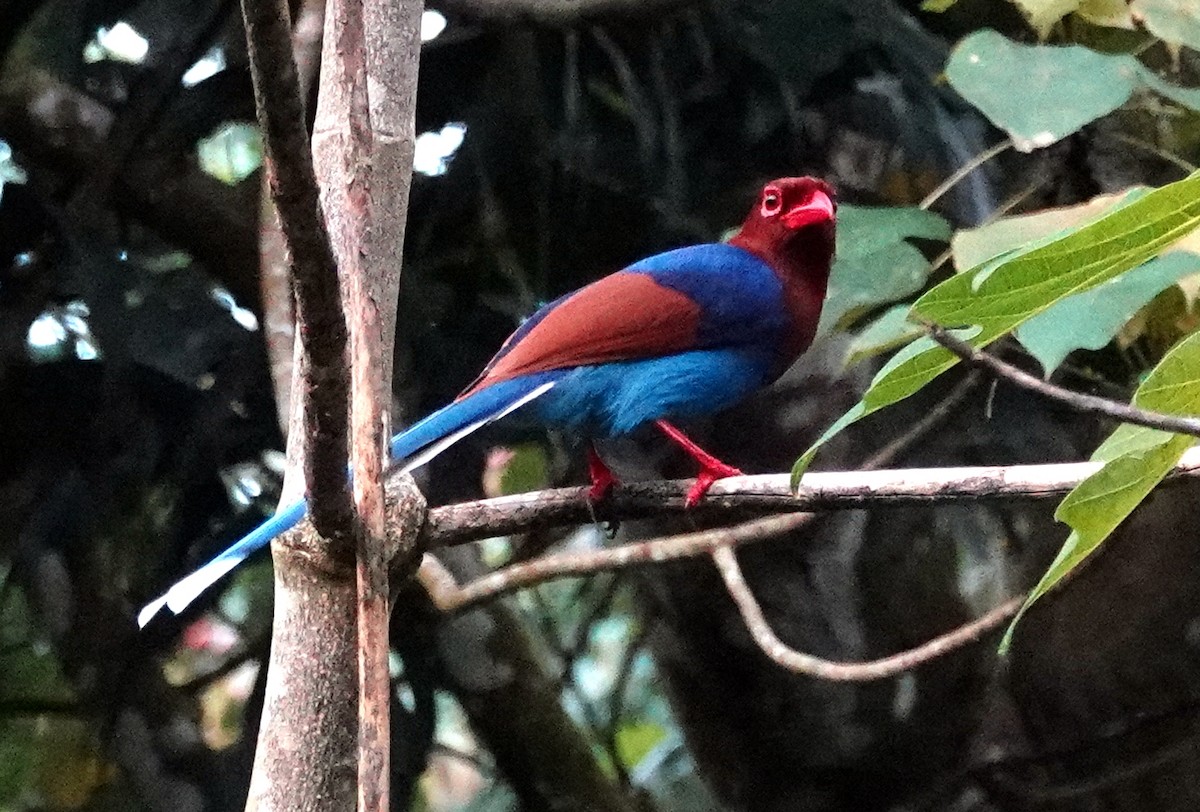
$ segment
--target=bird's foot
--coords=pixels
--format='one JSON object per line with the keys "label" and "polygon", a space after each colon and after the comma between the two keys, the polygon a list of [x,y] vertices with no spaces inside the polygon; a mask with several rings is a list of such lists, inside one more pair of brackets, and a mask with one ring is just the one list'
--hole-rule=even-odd
{"label": "bird's foot", "polygon": [[712,458],[701,470],[698,474],[696,480],[686,495],[685,504],[686,508],[693,508],[701,502],[714,482],[725,477],[740,476],[744,473],[739,469]]}
{"label": "bird's foot", "polygon": [[591,486],[588,492],[588,501],[594,505],[602,501],[610,494],[614,487],[620,484],[617,478],[600,457],[593,445],[589,443],[587,449],[588,472],[591,482]]}
{"label": "bird's foot", "polygon": [[602,460],[593,445],[589,443],[587,449],[588,472],[592,483],[588,493],[588,508],[594,524],[601,525],[607,538],[612,541],[620,527],[620,521],[616,519],[610,519],[599,516],[598,511],[615,486],[620,484],[618,479]]}
{"label": "bird's foot", "polygon": [[655,424],[668,437],[692,457],[700,466],[700,471],[695,482],[686,496],[685,507],[694,508],[704,497],[709,489],[716,480],[727,477],[742,475],[742,471],[721,461],[688,438],[683,432],[667,421],[656,419]]}

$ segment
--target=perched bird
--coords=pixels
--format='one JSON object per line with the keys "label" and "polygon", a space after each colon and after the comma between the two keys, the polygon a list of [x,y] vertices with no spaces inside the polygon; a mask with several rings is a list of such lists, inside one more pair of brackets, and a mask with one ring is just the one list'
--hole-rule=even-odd
{"label": "perched bird", "polygon": [[[405,470],[415,469],[478,428],[520,409],[526,419],[586,436],[592,500],[601,500],[617,481],[598,455],[590,439],[624,435],[652,423],[698,462],[699,474],[686,499],[690,507],[699,502],[716,479],[741,473],[698,447],[667,419],[706,415],[730,406],[779,377],[811,343],[818,324],[835,246],[836,205],[834,191],[820,179],[781,178],[766,184],[739,231],[726,243],[691,246],[652,256],[545,305],[518,328],[470,386],[449,404],[394,437],[390,446],[391,459]],[[138,615],[142,626],[164,605],[178,613],[220,577],[302,518],[307,506],[302,502],[284,508],[241,540],[178,583]]]}

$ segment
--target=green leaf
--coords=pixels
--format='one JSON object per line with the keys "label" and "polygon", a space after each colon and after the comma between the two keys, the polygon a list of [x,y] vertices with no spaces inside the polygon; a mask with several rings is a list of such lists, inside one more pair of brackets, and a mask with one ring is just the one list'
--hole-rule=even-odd
{"label": "green leaf", "polygon": [[1129,54],[1106,54],[1081,46],[1025,45],[1011,41],[995,31],[983,29],[966,37],[954,48],[946,67],[946,77],[955,90],[1011,136],[1017,149],[1026,152],[1050,145],[1119,108],[1127,102],[1136,89],[1148,88],[1190,109],[1200,109],[1200,89],[1181,87],[1166,81]]}
{"label": "green leaf", "polygon": [[1151,33],[1163,40],[1176,45],[1181,45],[1200,50],[1200,9],[1194,0],[1132,0],[1131,10],[1141,18],[1144,25]]}
{"label": "green leaf", "polygon": [[[974,327],[965,337],[975,347],[985,346],[1066,297],[1092,289],[1150,259],[1200,225],[1200,172],[1149,193],[1064,236],[1033,244],[946,280],[922,296],[913,306],[914,317],[948,327]],[[818,448],[838,431],[863,416],[909,396],[957,362],[957,357],[923,337],[902,350],[878,373],[860,402],[838,421],[796,462],[791,477],[795,486]]]}
{"label": "green leaf", "polygon": [[1067,15],[1078,10],[1081,0],[1012,0],[1025,15],[1031,25],[1037,32],[1040,38],[1044,39],[1049,33],[1051,28]]}
{"label": "green leaf", "polygon": [[548,462],[545,450],[540,443],[526,443],[512,447],[512,455],[506,464],[500,477],[499,492],[503,495],[508,495],[531,492],[546,487],[549,481]]}
{"label": "green leaf", "polygon": [[839,207],[836,258],[831,274],[820,326],[822,332],[829,330],[850,314],[911,295],[923,287],[930,271],[930,264],[919,250],[908,241],[915,238],[947,242],[952,234],[949,224],[937,214],[914,208],[874,208],[845,205]]}
{"label": "green leaf", "polygon": [[908,319],[910,304],[899,304],[890,308],[873,321],[854,338],[849,347],[845,363],[847,367],[852,366],[867,358],[889,351],[905,344],[921,334],[923,328]]}
{"label": "green leaf", "polygon": [[1071,352],[1077,349],[1099,350],[1107,345],[1133,316],[1160,292],[1183,277],[1200,273],[1200,256],[1187,252],[1173,252],[1151,260],[1135,269],[1089,291],[1070,297],[1020,326],[1015,335],[1037,360],[1047,378]]}
{"label": "green leaf", "polygon": [[[1103,468],[1082,482],[1066,496],[1056,512],[1056,518],[1071,527],[1071,533],[1049,569],[1031,592],[1001,643],[1001,651],[1007,650],[1016,625],[1028,608],[1085,560],[1146,497],[1178,462],[1183,453],[1196,442],[1196,438],[1132,425],[1121,425],[1093,454],[1091,459],[1105,462]],[[1175,346],[1149,374],[1132,399],[1134,406],[1172,414],[1189,415],[1200,413],[1200,333],[1193,333]]]}
{"label": "green leaf", "polygon": [[926,319],[949,326],[975,323],[984,329],[980,340],[989,342],[1065,297],[1093,288],[1150,259],[1200,225],[1200,173],[1194,173],[1186,179],[1155,190],[1066,235],[1019,250],[993,266],[985,264],[947,280],[921,297],[914,306],[914,313]]}
{"label": "green leaf", "polygon": [[1135,60],[1129,56],[1101,54],[1081,46],[1028,46],[1012,42],[995,31],[985,29],[969,35],[954,48],[946,68],[947,80],[962,96],[1012,137],[1017,149],[1026,152],[1052,144],[1116,109],[1127,101],[1139,83]]}
{"label": "green leaf", "polygon": [[263,153],[261,137],[257,128],[251,124],[231,122],[220,127],[208,137],[199,140],[196,145],[198,163],[202,171],[229,185],[235,185],[250,175],[262,165]]}
{"label": "green leaf", "polygon": [[1079,16],[1096,25],[1105,27],[1131,29],[1135,28],[1127,0],[1082,0],[1076,12]]}
{"label": "green leaf", "polygon": [[959,0],[922,0],[919,8],[923,11],[935,13],[941,13],[946,11],[956,4]]}
{"label": "green leaf", "polygon": [[1134,187],[1127,192],[1099,195],[1082,204],[1047,209],[1033,213],[1002,218],[982,226],[958,230],[950,242],[955,267],[960,270],[970,269],[1037,240],[1058,236],[1090,220],[1097,219],[1117,205],[1144,195],[1149,190],[1145,187]]}
{"label": "green leaf", "polygon": [[1012,0],[1023,11],[1030,24],[1037,32],[1040,38],[1045,39],[1055,24],[1068,15],[1074,13],[1094,24],[1100,26],[1130,29],[1134,27],[1129,9],[1125,0]]}
{"label": "green leaf", "polygon": [[[899,351],[875,376],[863,399],[844,414],[828,428],[796,462],[791,473],[791,486],[793,490],[799,485],[801,479],[819,448],[851,424],[881,407],[867,404],[867,397],[879,391],[877,387],[890,386],[890,377],[896,369],[903,367],[915,358],[924,354],[939,351],[940,347],[926,337],[920,337]],[[902,394],[897,400],[902,399]]]}
{"label": "green leaf", "polygon": [[[1150,262],[1091,291],[1070,297],[1018,328],[1016,336],[1041,364],[1045,375],[1049,376],[1070,352],[1078,348],[1097,349],[1104,347],[1135,314],[1158,293],[1181,278],[1200,272],[1200,257],[1186,251],[1170,249],[1170,253]],[[956,267],[973,267],[1030,241],[1052,237],[1118,206],[1125,205],[1147,193],[1145,187],[1136,187],[1125,193],[1101,195],[1083,204],[1002,219],[978,228],[960,230],[951,242]]]}

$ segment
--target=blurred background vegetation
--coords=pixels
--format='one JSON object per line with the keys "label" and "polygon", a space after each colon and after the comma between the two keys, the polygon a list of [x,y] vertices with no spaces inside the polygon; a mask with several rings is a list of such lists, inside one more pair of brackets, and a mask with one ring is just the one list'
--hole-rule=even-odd
{"label": "blurred background vegetation", "polygon": [[[1127,189],[1181,178],[1200,155],[1200,0],[703,0],[432,0],[423,22],[417,145],[399,321],[395,412],[403,423],[452,398],[535,305],[656,250],[718,238],[739,222],[762,181],[781,175],[820,174],[840,190],[839,258],[819,345],[773,390],[699,428],[718,455],[750,472],[786,471],[812,438],[856,399],[875,362],[903,334],[895,307],[951,272],[1077,221]],[[0,810],[240,809],[245,797],[270,630],[269,562],[255,563],[184,616],[135,631],[135,610],[168,583],[273,510],[283,448],[273,385],[290,355],[288,290],[269,247],[260,249],[260,153],[238,6],[226,0],[0,0]],[[632,810],[1200,809],[1200,602],[1193,488],[1180,487],[1150,501],[1071,586],[1033,609],[1006,661],[996,660],[994,639],[884,683],[835,686],[781,671],[756,650],[706,561],[545,585],[452,620],[404,604],[395,619],[394,799],[398,810],[556,809],[544,781],[572,781],[569,763],[554,772],[551,725],[581,739]],[[748,578],[784,641],[836,660],[867,659],[921,643],[1030,586],[1065,535],[1041,504],[846,512],[741,554]],[[1185,245],[1117,289],[1057,312],[1007,346],[1010,359],[1076,387],[1120,397],[1196,320],[1199,260]],[[907,465],[1081,460],[1105,428],[975,379],[948,382],[838,438],[818,464],[853,468],[954,392],[944,421],[897,461]],[[433,504],[583,480],[567,440],[497,433],[447,453],[421,480]],[[557,548],[611,544],[596,528],[493,541],[446,559],[460,575]],[[643,442],[628,466],[643,477],[687,473],[661,445]],[[689,523],[631,523],[618,541],[689,527]],[[295,6],[295,20],[319,19],[319,2]],[[301,73],[315,77],[312,51],[299,48]]]}

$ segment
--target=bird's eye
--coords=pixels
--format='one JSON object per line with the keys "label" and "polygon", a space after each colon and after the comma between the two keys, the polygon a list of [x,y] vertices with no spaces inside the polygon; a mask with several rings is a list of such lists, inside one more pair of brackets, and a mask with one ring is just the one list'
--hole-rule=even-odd
{"label": "bird's eye", "polygon": [[764,191],[760,210],[763,217],[770,217],[776,215],[782,210],[782,196],[777,189],[771,188]]}

